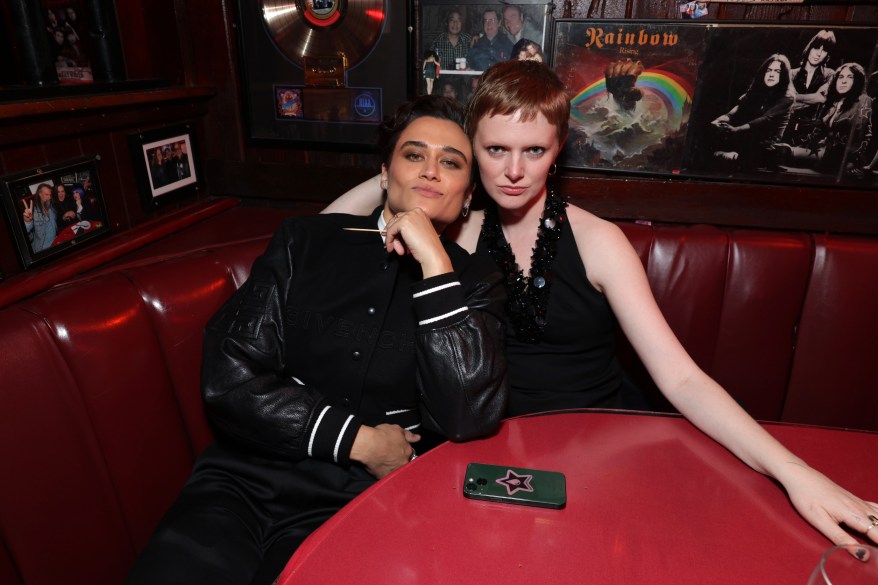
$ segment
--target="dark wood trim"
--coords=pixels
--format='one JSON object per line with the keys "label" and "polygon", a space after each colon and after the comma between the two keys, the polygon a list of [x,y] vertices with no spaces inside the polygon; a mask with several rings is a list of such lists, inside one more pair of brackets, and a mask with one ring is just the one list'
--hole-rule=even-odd
{"label": "dark wood trim", "polygon": [[565,175],[557,179],[558,188],[574,203],[604,218],[687,223],[707,223],[719,225],[872,235],[878,234],[878,195],[867,190],[743,184],[687,180],[632,178],[610,178],[603,176]]}
{"label": "dark wood trim", "polygon": [[206,86],[182,87],[164,88],[144,91],[108,93],[5,103],[0,103],[0,120],[13,120],[17,122],[25,122],[28,117],[52,117],[64,115],[74,112],[108,110],[138,106],[161,105],[170,102],[211,98],[216,94],[215,88]]}

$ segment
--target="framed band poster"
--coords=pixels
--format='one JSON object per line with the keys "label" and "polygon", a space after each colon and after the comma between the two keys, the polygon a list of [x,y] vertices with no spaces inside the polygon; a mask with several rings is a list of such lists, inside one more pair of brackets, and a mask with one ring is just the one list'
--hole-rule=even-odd
{"label": "framed band poster", "polygon": [[878,183],[878,141],[876,134],[878,83],[878,28],[865,26],[644,21],[594,21],[563,19],[556,22],[552,65],[571,92],[570,134],[558,164],[573,168],[783,183],[793,183],[875,189]]}
{"label": "framed band poster", "polygon": [[237,2],[239,45],[241,53],[245,116],[249,137],[254,140],[285,141],[312,147],[343,145],[347,149],[360,145],[365,149],[374,145],[376,126],[409,95],[409,38],[406,2],[385,0],[257,0],[252,2]]}

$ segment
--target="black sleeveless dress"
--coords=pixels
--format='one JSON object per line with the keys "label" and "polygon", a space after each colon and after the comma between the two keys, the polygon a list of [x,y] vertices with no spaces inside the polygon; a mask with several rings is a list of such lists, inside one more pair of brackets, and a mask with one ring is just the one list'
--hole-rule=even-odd
{"label": "black sleeveless dress", "polygon": [[[594,407],[623,408],[622,391],[623,372],[615,358],[616,319],[604,295],[594,288],[587,278],[572,230],[568,228],[562,231],[552,269],[552,282],[546,314],[547,323],[542,340],[534,344],[517,340],[514,329],[507,323],[507,368],[511,391],[507,416],[560,409]],[[476,253],[489,255],[484,239],[480,237]]]}

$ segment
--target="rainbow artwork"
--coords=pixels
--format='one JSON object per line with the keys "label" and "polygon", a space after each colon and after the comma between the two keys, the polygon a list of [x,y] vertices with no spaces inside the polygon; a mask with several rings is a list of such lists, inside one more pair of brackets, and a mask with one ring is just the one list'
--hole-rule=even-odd
{"label": "rainbow artwork", "polygon": [[[667,71],[651,69],[646,69],[637,79],[635,86],[645,93],[652,96],[662,103],[668,118],[669,126],[679,127],[683,120],[684,113],[692,103],[694,90],[692,82]],[[574,122],[586,123],[583,113],[602,98],[607,99],[607,92],[605,79],[602,75],[598,80],[581,89],[571,100],[571,117]]]}

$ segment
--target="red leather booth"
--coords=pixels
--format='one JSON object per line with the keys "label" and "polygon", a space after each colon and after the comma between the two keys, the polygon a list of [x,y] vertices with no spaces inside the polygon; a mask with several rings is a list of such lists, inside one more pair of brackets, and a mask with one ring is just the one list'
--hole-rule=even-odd
{"label": "red leather booth", "polygon": [[[200,404],[199,379],[202,327],[215,310],[248,275],[250,266],[288,210],[231,206],[218,214],[103,265],[0,309],[0,537],[0,583],[12,585],[120,584],[160,518],[188,476],[193,459],[213,438]],[[641,256],[662,310],[693,357],[757,418],[878,430],[878,384],[872,370],[878,326],[878,306],[872,297],[878,288],[878,239],[817,234],[625,223],[621,226]],[[649,388],[642,368],[624,343],[620,349],[631,376]],[[98,258],[113,246],[127,246],[131,238],[97,243],[90,249]],[[15,281],[0,284],[5,299],[15,298]]]}

